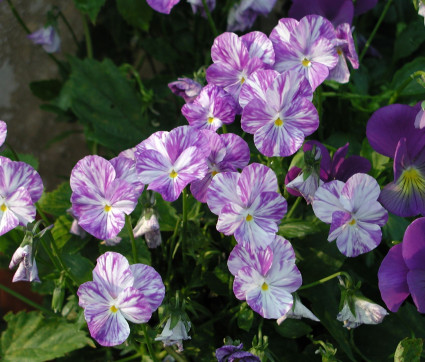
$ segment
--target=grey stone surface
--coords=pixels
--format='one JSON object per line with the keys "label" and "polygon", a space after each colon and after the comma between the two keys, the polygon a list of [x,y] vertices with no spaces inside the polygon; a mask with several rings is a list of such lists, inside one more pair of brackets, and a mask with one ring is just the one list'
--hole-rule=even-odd
{"label": "grey stone surface", "polygon": [[[48,141],[66,131],[83,129],[77,124],[59,123],[55,121],[55,115],[42,110],[38,107],[44,102],[33,96],[29,88],[29,82],[38,80],[58,78],[57,67],[40,46],[35,45],[27,38],[26,34],[12,14],[6,0],[0,2],[0,119],[4,120],[8,126],[7,142],[19,153],[31,153],[39,160],[39,172],[42,178],[46,189],[51,190],[59,183],[69,177],[70,171],[77,161],[89,153],[82,134],[73,134],[65,140],[54,144],[49,149],[45,148]],[[14,5],[31,31],[37,30],[45,24],[47,11],[54,5],[60,7],[75,31],[80,40],[83,35],[80,13],[75,9],[72,1],[61,0],[13,0]],[[75,54],[76,46],[68,30],[59,19],[59,29],[62,41],[61,53],[57,54],[58,59],[64,59],[67,54]]]}

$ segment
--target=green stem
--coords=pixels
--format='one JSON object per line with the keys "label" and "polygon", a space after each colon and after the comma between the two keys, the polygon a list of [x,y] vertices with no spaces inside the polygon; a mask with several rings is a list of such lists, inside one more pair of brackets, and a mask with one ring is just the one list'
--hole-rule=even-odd
{"label": "green stem", "polygon": [[131,241],[133,258],[133,263],[138,263],[138,256],[137,252],[136,243],[134,236],[131,219],[131,216],[129,215],[125,215],[125,224]]}
{"label": "green stem", "polygon": [[302,197],[298,197],[287,214],[286,217],[286,219],[292,218],[291,217],[299,204],[301,201]]}
{"label": "green stem", "polygon": [[184,265],[186,265],[185,261],[185,247],[187,247],[187,240],[186,242],[187,236],[187,224],[188,212],[187,207],[188,209],[187,200],[187,194],[186,189],[183,189],[182,196],[183,219],[182,224],[182,256]]}
{"label": "green stem", "polygon": [[87,20],[85,15],[82,15],[82,19],[84,31],[86,42],[86,48],[87,56],[90,60],[91,59],[93,58],[93,54],[92,43],[91,37]]}
{"label": "green stem", "polygon": [[62,12],[59,9],[58,14],[63,21],[65,25],[71,34],[72,37],[74,41],[77,46],[78,49],[79,47],[79,43],[75,33],[73,30],[71,26]]}
{"label": "green stem", "polygon": [[20,159],[18,155],[9,143],[5,142],[7,143],[5,143],[7,147],[8,147],[12,154],[15,159],[15,161],[20,161]]}
{"label": "green stem", "polygon": [[411,81],[415,79],[416,77],[425,75],[425,72],[421,71],[417,71],[413,73],[394,91],[394,92],[389,101],[388,104],[393,104],[397,99],[400,95],[403,90],[409,85]]}
{"label": "green stem", "polygon": [[0,289],[3,290],[9,294],[29,305],[51,316],[55,316],[56,317],[57,315],[51,311],[38,304],[9,288],[1,284],[0,285]]}
{"label": "green stem", "polygon": [[222,134],[226,134],[227,132],[227,128],[225,124],[223,122],[222,127]]}
{"label": "green stem", "polygon": [[211,13],[207,5],[206,0],[202,0],[202,1],[207,18],[213,33],[214,37],[216,37],[218,36],[218,32],[213,19],[212,18]]}
{"label": "green stem", "polygon": [[45,223],[45,227],[48,227],[50,224],[50,222],[47,217],[41,209],[38,203],[36,201],[35,206],[36,206],[36,210],[44,222]]}
{"label": "green stem", "polygon": [[137,358],[141,357],[141,354],[139,353],[137,353],[131,356],[120,359],[115,361],[116,362],[124,362],[133,360]]}
{"label": "green stem", "polygon": [[154,362],[157,362],[157,360],[154,352],[152,346],[151,341],[149,336],[147,326],[145,322],[143,325],[143,332],[145,337],[146,343],[150,356]]}
{"label": "green stem", "polygon": [[388,0],[386,5],[381,14],[380,17],[377,22],[365,45],[359,57],[359,62],[360,64],[372,42],[376,34],[376,33],[380,26],[385,16],[389,9],[392,2],[392,0]]}
{"label": "green stem", "polygon": [[177,362],[187,362],[187,359],[182,355],[181,355],[175,351],[172,347],[168,346],[166,346],[164,347],[168,354],[172,356]]}
{"label": "green stem", "polygon": [[326,98],[329,97],[335,97],[352,99],[353,98],[368,99],[379,98],[385,98],[381,95],[364,95],[352,93],[347,93],[329,92],[322,92],[322,97]]}
{"label": "green stem", "polygon": [[171,269],[172,263],[173,251],[175,244],[175,242],[179,228],[180,223],[180,219],[178,218],[175,226],[173,234],[170,238],[167,243],[167,245],[169,245],[168,261],[167,270],[167,275],[165,280],[169,282],[170,281]]}
{"label": "green stem", "polygon": [[351,280],[351,278],[349,274],[343,271],[340,271],[329,276],[321,279],[315,282],[305,285],[301,286],[298,290],[306,289],[322,284],[339,276],[344,276],[348,279]]}

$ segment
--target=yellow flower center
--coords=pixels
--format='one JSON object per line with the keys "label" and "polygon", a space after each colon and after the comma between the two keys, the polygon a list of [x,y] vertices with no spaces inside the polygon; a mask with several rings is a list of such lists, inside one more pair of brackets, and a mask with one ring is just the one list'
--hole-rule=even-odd
{"label": "yellow flower center", "polygon": [[243,76],[240,81],[241,85],[242,84],[245,82],[245,78]]}
{"label": "yellow flower center", "polygon": [[0,207],[0,209],[3,213],[4,212],[7,210],[7,206],[3,203]]}
{"label": "yellow flower center", "polygon": [[261,287],[261,288],[263,291],[267,291],[269,288],[267,283],[265,282],[264,281]]}
{"label": "yellow flower center", "polygon": [[337,48],[337,53],[340,57],[342,54],[342,50],[339,48]]}
{"label": "yellow flower center", "polygon": [[213,177],[220,172],[213,170],[211,173]]}
{"label": "yellow flower center", "polygon": [[347,224],[352,225],[356,224],[356,220],[354,218]]}
{"label": "yellow flower center", "polygon": [[248,222],[252,220],[253,218],[253,216],[249,214],[246,216],[246,221],[248,221]]}
{"label": "yellow flower center", "polygon": [[110,311],[114,313],[118,312],[118,308],[116,308],[113,304],[110,308]]}
{"label": "yellow flower center", "polygon": [[172,177],[173,179],[177,177],[178,175],[178,173],[174,170],[172,170],[169,175],[171,179]]}
{"label": "yellow flower center", "polygon": [[275,125],[279,127],[283,125],[283,120],[280,119],[280,117],[276,119],[274,123]]}
{"label": "yellow flower center", "polygon": [[311,64],[310,60],[309,60],[306,58],[305,57],[302,61],[302,65],[305,67],[309,67]]}
{"label": "yellow flower center", "polygon": [[207,124],[212,124],[214,121],[214,117],[209,117],[207,121],[209,123]]}
{"label": "yellow flower center", "polygon": [[109,205],[105,205],[104,208],[105,211],[108,212],[110,211],[112,207]]}
{"label": "yellow flower center", "polygon": [[415,189],[424,192],[425,190],[425,179],[421,172],[415,168],[411,167],[402,172],[398,183],[401,188],[402,192],[406,194],[410,194]]}

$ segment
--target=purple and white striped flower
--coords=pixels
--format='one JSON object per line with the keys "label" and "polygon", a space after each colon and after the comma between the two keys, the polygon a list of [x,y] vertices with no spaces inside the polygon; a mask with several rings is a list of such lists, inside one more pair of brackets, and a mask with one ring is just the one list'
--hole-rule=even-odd
{"label": "purple and white striped flower", "polygon": [[93,272],[93,280],[82,284],[77,291],[79,298],[79,304],[84,310],[84,314],[91,335],[101,346],[114,346],[122,343],[129,337],[130,329],[127,320],[134,323],[145,323],[150,319],[152,314],[161,304],[165,294],[165,289],[161,277],[152,267],[142,264],[136,264],[130,265],[125,257],[118,253],[108,252],[97,258],[97,264]]}
{"label": "purple and white striped flower", "polygon": [[176,4],[180,2],[180,0],[146,0],[149,6],[156,11],[164,14],[168,14],[172,11],[171,10]]}
{"label": "purple and white striped flower", "polygon": [[[242,129],[246,132],[254,135],[254,141],[257,148],[261,153],[269,157],[276,156],[286,157],[294,154],[303,144],[305,137],[316,131],[319,125],[319,118],[318,113],[312,102],[312,91],[305,77],[297,72],[285,72],[276,76],[265,92],[264,98],[254,98],[247,103],[243,110],[241,122]],[[263,77],[259,75],[256,79],[270,81],[270,76]],[[255,89],[264,89],[265,85],[260,84]],[[246,99],[246,93],[244,90],[244,99]],[[261,93],[257,90],[256,94]]]}
{"label": "purple and white striped flower", "polygon": [[[122,229],[125,223],[125,215],[129,215],[136,207],[138,198],[142,192],[143,186],[138,181],[133,184],[130,170],[132,166],[134,172],[134,161],[123,157],[110,162],[99,156],[94,155],[92,156],[87,156],[78,162],[71,172],[70,184],[73,192],[71,197],[72,207],[72,211],[82,228],[97,238],[102,240],[111,239],[117,236]],[[126,172],[125,167],[121,168],[124,164],[130,168]],[[114,168],[113,164],[117,165],[117,170]],[[124,178],[118,178],[119,175]]]}
{"label": "purple and white striped flower", "polygon": [[235,100],[238,100],[241,88],[246,79],[257,69],[263,69],[272,66],[275,60],[275,56],[272,43],[265,34],[257,31],[246,34],[239,38],[235,33],[226,32],[217,37],[214,41],[211,51],[211,56],[214,63],[208,67],[206,72],[207,82],[221,87],[233,96]]}
{"label": "purple and white striped flower", "polygon": [[178,78],[178,80],[167,84],[170,89],[175,95],[183,97],[186,103],[192,103],[202,90],[202,85],[199,83],[189,78]]}
{"label": "purple and white striped flower", "polygon": [[259,14],[260,15],[267,16],[272,10],[277,0],[241,0],[239,3],[234,5],[230,10],[228,14],[227,23],[227,31],[244,31],[252,27]]}
{"label": "purple and white striped flower", "polygon": [[270,34],[270,40],[272,41],[275,52],[275,60],[274,69],[281,73],[288,70],[293,70],[305,76],[308,80],[313,90],[327,78],[330,70],[336,66],[338,62],[338,56],[334,45],[336,40],[335,31],[333,25],[326,19],[317,15],[307,15],[299,21],[291,18],[282,18]]}
{"label": "purple and white striped flower", "polygon": [[249,352],[243,350],[243,345],[241,342],[238,346],[232,345],[225,345],[221,347],[216,350],[216,357],[218,362],[232,362],[236,361],[245,362],[259,362],[261,361],[259,357],[254,355]]}
{"label": "purple and white striped flower", "polygon": [[58,33],[53,26],[47,26],[49,27],[42,28],[34,32],[27,36],[34,44],[41,45],[47,53],[55,53],[60,51],[61,40]]}
{"label": "purple and white striped flower", "polygon": [[0,147],[4,144],[7,134],[7,124],[3,121],[0,120]]}
{"label": "purple and white striped flower", "polygon": [[313,204],[313,210],[316,216],[324,222],[331,225],[328,241],[332,241],[336,239],[337,246],[341,253],[349,257],[354,257],[372,250],[378,246],[381,241],[382,235],[381,228],[387,221],[388,217],[388,213],[377,200],[380,193],[380,189],[378,184],[374,178],[366,174],[358,173],[349,178],[346,183],[337,180],[326,183],[320,187],[315,194]]}
{"label": "purple and white striped flower", "polygon": [[35,282],[40,282],[38,275],[38,271],[35,258],[32,254],[32,245],[28,244],[18,248],[13,255],[11,261],[9,265],[9,269],[13,269],[17,265],[19,265],[17,270],[14,275],[12,282],[24,281]]}
{"label": "purple and white striped flower", "polygon": [[288,313],[292,309],[293,299],[292,293],[298,289],[302,283],[301,275],[295,264],[295,254],[289,242],[281,237],[277,235],[270,245],[263,249],[255,249],[248,245],[237,245],[230,255],[228,263],[229,269],[235,276],[233,288],[236,297],[241,300],[246,300],[247,304],[255,311],[265,318],[272,319],[277,319]]}
{"label": "purple and white striped flower", "polygon": [[208,172],[208,169],[206,160],[210,153],[210,149],[207,137],[203,133],[189,126],[182,126],[174,129],[170,132],[162,131],[157,132],[152,135],[146,140],[137,145],[136,158],[136,167],[142,182],[149,185],[147,190],[153,190],[161,194],[165,201],[175,201],[179,196],[186,185],[195,180],[202,180]]}
{"label": "purple and white striped flower", "polygon": [[213,178],[217,174],[223,172],[234,172],[245,167],[249,163],[250,155],[249,145],[240,137],[234,134],[217,134],[211,131],[204,131],[204,135],[208,138],[211,149],[211,152],[207,159],[208,172],[202,180],[196,180],[191,183],[190,189],[193,196],[200,202],[207,202],[207,192]]}
{"label": "purple and white striped flower", "polygon": [[203,88],[198,97],[191,103],[185,104],[182,108],[182,113],[188,121],[190,126],[200,130],[201,129],[206,129],[215,131],[223,125],[221,124],[229,124],[234,122],[235,116],[238,110],[238,106],[233,97],[221,88],[211,84],[209,84]]}
{"label": "purple and white striped flower", "polygon": [[207,203],[211,211],[219,216],[216,229],[228,236],[233,234],[238,243],[250,244],[260,247],[265,247],[273,241],[280,222],[287,210],[287,202],[277,191],[278,185],[276,176],[272,170],[265,166],[258,163],[254,163],[245,167],[241,174],[234,172],[225,172],[217,174],[213,179],[207,194]]}
{"label": "purple and white striped flower", "polygon": [[343,322],[343,326],[348,329],[355,328],[362,324],[376,325],[383,322],[384,317],[389,314],[385,309],[379,305],[368,300],[366,298],[354,295],[352,296],[353,300],[352,302],[355,310],[355,314],[352,313],[349,303],[345,299],[343,307],[339,312],[337,316],[337,320]]}

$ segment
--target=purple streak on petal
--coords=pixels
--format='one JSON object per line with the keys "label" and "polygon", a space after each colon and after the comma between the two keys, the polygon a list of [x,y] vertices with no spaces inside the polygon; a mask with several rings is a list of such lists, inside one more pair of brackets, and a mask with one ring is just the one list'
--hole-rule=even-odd
{"label": "purple streak on petal", "polygon": [[351,64],[354,69],[358,69],[359,65],[359,61],[351,31],[351,27],[349,23],[345,23],[339,25],[336,29],[336,34],[338,41],[337,40],[338,45],[346,58],[348,58]]}
{"label": "purple streak on petal", "polygon": [[255,134],[260,128],[266,125],[271,122],[273,123],[278,112],[269,106],[268,106],[267,102],[257,98],[250,101],[244,108],[242,113],[241,124],[242,129],[246,132],[251,134]]}
{"label": "purple streak on petal", "polygon": [[394,173],[394,182],[397,182],[402,174],[408,167],[412,165],[412,161],[408,154],[406,138],[401,138],[398,143],[396,149],[394,157],[393,169]]}
{"label": "purple streak on petal", "polygon": [[134,186],[126,181],[122,179],[116,179],[111,182],[105,196],[105,198],[110,206],[112,206],[112,210],[116,212],[120,212],[124,213],[128,215],[133,211],[137,204],[138,198],[140,194]]}
{"label": "purple streak on petal", "polygon": [[232,251],[229,256],[227,264],[230,272],[235,276],[237,275],[239,270],[240,270],[244,267],[248,266],[252,268],[265,275],[270,268],[273,260],[274,255],[270,247],[266,247],[265,249],[257,249],[255,246],[247,244],[237,244]]}
{"label": "purple streak on petal", "polygon": [[229,32],[225,32],[215,38],[214,43],[211,49],[211,57],[214,63],[218,62],[222,62],[228,64],[234,68],[239,70],[243,69],[245,65],[249,59],[249,53],[247,48],[240,38],[234,33]]}
{"label": "purple streak on petal", "polygon": [[231,203],[225,205],[221,210],[219,216],[216,227],[218,231],[222,232],[226,235],[230,235],[234,234],[237,230],[245,221],[244,208],[235,203]]}
{"label": "purple streak on petal", "polygon": [[0,211],[2,215],[2,219],[0,223],[0,235],[14,228],[16,220],[18,221],[20,225],[25,226],[29,223],[35,220],[36,214],[36,209],[30,196],[27,190],[22,187],[20,187],[7,197],[7,199],[3,202],[6,207],[6,211]]}
{"label": "purple streak on petal", "polygon": [[195,81],[191,79],[187,78],[178,78],[178,80],[170,83],[169,82],[168,86],[172,92],[178,96],[183,97],[186,103],[192,103],[198,95],[202,89],[202,85]]}
{"label": "purple streak on petal", "polygon": [[350,78],[350,72],[344,55],[340,49],[337,49],[338,57],[338,62],[334,68],[329,71],[329,74],[327,78],[328,80],[332,80],[342,84],[348,83]]}
{"label": "purple streak on petal", "polygon": [[292,32],[294,32],[299,23],[297,20],[290,18],[281,18],[275,28],[272,31],[269,37],[275,47],[278,43],[284,42],[289,43],[290,41],[290,36]]}
{"label": "purple streak on petal", "polygon": [[200,202],[205,203],[207,202],[207,193],[213,177],[211,173],[207,173],[207,175],[201,180],[195,180],[191,182],[190,186],[190,190],[192,194],[195,198],[197,200]]}
{"label": "purple streak on petal", "polygon": [[125,180],[135,189],[139,196],[143,192],[144,184],[140,180],[140,176],[137,172],[136,167],[136,161],[123,156],[119,156],[110,160],[110,162],[113,166],[116,172],[116,178]]}
{"label": "purple streak on petal", "polygon": [[269,69],[259,69],[251,74],[247,79],[242,86],[241,91],[239,97],[239,105],[243,108],[251,101],[257,98],[267,102],[266,92],[269,87],[273,82],[273,81],[279,74],[277,71]]}
{"label": "purple streak on petal", "polygon": [[115,306],[123,316],[126,319],[134,323],[144,323],[148,322],[152,315],[153,311],[149,302],[141,291],[132,287],[127,287],[120,293],[114,304]]}
{"label": "purple streak on petal", "polygon": [[350,212],[355,213],[364,205],[366,204],[375,202],[378,198],[380,194],[380,189],[379,185],[376,180],[372,177],[366,174],[359,173],[350,177],[341,191],[341,196],[340,200],[345,209]]}
{"label": "purple streak on petal", "polygon": [[113,301],[112,297],[107,290],[102,284],[91,281],[84,283],[80,285],[78,289],[77,294],[79,298],[79,305],[83,308],[91,304],[95,304],[101,306],[105,306],[106,310]]}
{"label": "purple streak on petal", "polygon": [[346,227],[336,241],[338,249],[347,257],[354,257],[372,250],[378,246],[382,238],[382,233],[380,227],[374,224],[357,221],[355,225],[350,227]]}
{"label": "purple streak on petal", "polygon": [[210,187],[207,193],[207,203],[209,208],[214,214],[219,215],[222,209],[226,204],[233,203],[243,205],[239,195],[235,192],[238,182],[240,178],[240,174],[236,172],[225,172],[216,175],[213,179],[211,183]]}
{"label": "purple streak on petal", "polygon": [[170,173],[172,169],[172,164],[168,157],[164,157],[161,153],[154,150],[145,150],[137,155],[136,168],[139,175],[141,181],[145,184],[149,184],[161,178],[168,178]]}
{"label": "purple streak on petal", "polygon": [[93,272],[93,282],[100,284],[108,291],[112,298],[116,299],[121,292],[125,288],[133,286],[134,278],[131,272],[129,264],[126,258],[121,254],[114,252],[106,252],[97,259],[97,264]]}
{"label": "purple streak on petal", "polygon": [[259,31],[253,31],[242,36],[241,39],[243,43],[246,47],[248,51],[250,58],[256,57],[262,60],[264,64],[273,65],[275,60],[275,56],[272,42],[268,38],[265,34]]}
{"label": "purple streak on petal", "polygon": [[328,241],[332,241],[338,238],[346,227],[350,227],[345,225],[352,219],[352,217],[351,213],[342,211],[335,211],[332,215],[332,222],[330,228],[328,239]]}
{"label": "purple streak on petal", "polygon": [[285,177],[285,182],[286,190],[292,195],[298,197],[302,197],[302,194],[295,189],[287,186],[287,185],[295,179],[302,173],[302,169],[299,168],[299,167],[293,166],[288,172]]}
{"label": "purple streak on petal", "polygon": [[165,294],[165,287],[159,274],[155,269],[149,266],[142,264],[134,264],[129,267],[134,277],[134,282],[133,287],[141,291],[145,297],[154,312],[159,306],[160,306],[164,298]]}
{"label": "purple streak on petal", "polygon": [[274,240],[270,246],[273,253],[274,263],[281,263],[284,261],[290,261],[295,263],[295,253],[293,248],[290,242],[282,237],[278,235],[277,234]]}
{"label": "purple streak on petal", "polygon": [[238,168],[243,169],[249,162],[250,156],[250,152],[248,144],[240,136],[230,133],[220,135],[220,139],[221,139],[224,145],[226,152],[225,156],[222,160],[223,163],[229,164],[236,169]]}
{"label": "purple streak on petal", "polygon": [[171,10],[180,0],[147,0],[148,5],[154,9],[156,11],[165,14],[169,14]]}
{"label": "purple streak on petal", "polygon": [[5,141],[5,140],[7,136],[7,124],[3,121],[0,120],[0,147],[2,146]]}
{"label": "purple streak on petal", "polygon": [[[158,131],[153,134],[147,139],[143,141],[135,147],[135,154],[136,160],[142,158],[145,151],[152,150],[159,152],[165,158],[169,159],[169,156],[165,147],[165,143],[168,136],[169,136],[169,132],[165,131]],[[137,162],[136,165],[137,168]]]}
{"label": "purple streak on petal", "polygon": [[403,245],[402,254],[405,262],[407,266],[410,270],[417,269],[421,269],[425,271],[425,218],[423,217],[412,222],[407,228],[404,235],[403,241]]}
{"label": "purple streak on petal", "polygon": [[382,262],[378,272],[379,287],[382,298],[389,310],[396,312],[404,301],[410,294],[407,282],[407,277],[408,269],[402,255],[402,244],[397,244],[389,250],[388,254],[385,257]]}
{"label": "purple streak on petal", "polygon": [[[412,298],[417,308],[419,313],[425,313],[425,266],[420,269],[410,270],[407,274],[407,281]],[[423,261],[422,264],[423,266]]]}
{"label": "purple streak on petal", "polygon": [[235,277],[233,285],[233,291],[237,299],[241,300],[245,300],[247,292],[253,289],[258,289],[262,285],[264,278],[257,270],[248,266],[246,266],[240,269]]}
{"label": "purple streak on petal", "polygon": [[335,180],[324,184],[317,190],[314,197],[313,206],[313,210],[316,216],[322,221],[328,224],[332,224],[332,214],[336,211],[346,211],[342,205],[340,201],[340,195],[345,184],[343,182]]}

